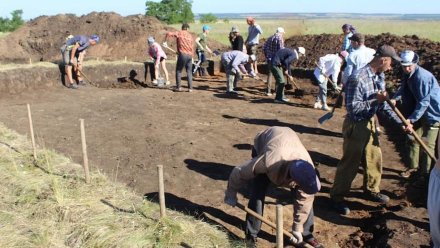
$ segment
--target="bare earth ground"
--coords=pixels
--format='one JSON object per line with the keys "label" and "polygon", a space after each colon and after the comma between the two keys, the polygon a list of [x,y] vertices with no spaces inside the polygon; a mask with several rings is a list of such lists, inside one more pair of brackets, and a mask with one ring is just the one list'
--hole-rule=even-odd
{"label": "bare earth ground", "polygon": [[[157,184],[156,164],[164,164],[167,206],[217,223],[230,232],[231,236],[244,237],[241,225],[245,213],[236,208],[232,208],[222,203],[224,190],[231,169],[250,158],[250,151],[254,136],[259,131],[269,126],[288,126],[297,132],[320,170],[323,187],[315,201],[315,235],[328,247],[429,247],[428,221],[423,202],[424,194],[413,190],[411,194],[420,195],[423,203],[416,199],[406,202],[406,183],[397,175],[403,168],[399,152],[386,134],[381,137],[384,165],[382,191],[392,198],[390,206],[379,206],[362,198],[362,170],[356,178],[348,201],[353,213],[343,217],[329,210],[329,190],[332,184],[337,163],[342,154],[341,127],[344,113],[339,108],[331,120],[320,127],[317,121],[325,112],[311,108],[314,99],[310,95],[301,99],[290,96],[292,103],[288,105],[274,104],[272,99],[263,95],[264,83],[248,80],[240,84],[242,95],[230,98],[223,93],[225,89],[224,77],[214,77],[195,81],[195,92],[175,93],[167,89],[149,88],[135,89],[102,89],[89,86],[76,91],[66,89],[62,86],[14,95],[3,94],[0,98],[0,120],[10,128],[22,133],[29,133],[26,104],[31,103],[35,131],[38,136],[38,144],[54,149],[72,157],[75,162],[82,163],[79,118],[85,119],[89,160],[92,168],[101,170],[112,178],[116,178],[134,189],[140,194],[156,200]],[[265,216],[275,220],[275,203],[277,198],[287,205],[284,209],[285,229],[290,230],[292,211],[288,192],[284,189],[273,189],[269,194]],[[275,231],[265,226],[260,236],[262,247],[274,247]],[[300,80],[301,87],[313,87]],[[238,199],[247,204],[246,196]]]}

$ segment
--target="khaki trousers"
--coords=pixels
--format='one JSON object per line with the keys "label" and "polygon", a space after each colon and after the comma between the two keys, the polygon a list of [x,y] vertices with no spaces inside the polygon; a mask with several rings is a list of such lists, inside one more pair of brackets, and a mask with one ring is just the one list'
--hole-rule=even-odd
{"label": "khaki trousers", "polygon": [[358,171],[359,166],[362,162],[364,166],[364,175],[363,186],[365,191],[378,192],[380,191],[379,187],[381,179],[382,169],[382,155],[376,130],[375,123],[373,118],[358,122],[352,122],[349,118],[345,118],[343,125],[342,132],[344,140],[343,143],[343,156],[338,164],[333,186],[330,192],[330,196],[333,201],[338,202],[343,201],[345,195],[350,191],[351,185]]}

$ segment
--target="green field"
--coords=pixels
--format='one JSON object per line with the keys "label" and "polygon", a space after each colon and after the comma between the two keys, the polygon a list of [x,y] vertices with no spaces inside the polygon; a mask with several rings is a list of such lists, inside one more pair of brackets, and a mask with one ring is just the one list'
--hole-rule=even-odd
{"label": "green field", "polygon": [[10,33],[8,32],[0,32],[0,38],[5,36]]}
{"label": "green field", "polygon": [[[286,38],[295,35],[318,34],[326,33],[333,34],[341,34],[341,26],[345,23],[349,23],[355,26],[359,33],[375,35],[382,33],[390,33],[402,36],[405,35],[416,35],[422,38],[426,38],[435,41],[440,42],[440,29],[438,28],[440,21],[397,20],[383,19],[376,19],[288,19],[274,19],[270,20],[266,19],[258,20],[257,18],[257,22],[263,29],[264,33],[262,37],[266,38],[273,34],[277,27],[283,27],[286,32]],[[247,35],[247,25],[245,19],[234,19],[226,23],[222,21],[215,23],[207,24],[211,26],[210,39],[216,40],[224,44],[229,45],[228,34],[232,26],[237,26],[245,38]],[[201,32],[201,28],[204,24],[198,23],[194,23],[190,25],[190,30],[197,33]],[[173,28],[180,29],[180,24],[173,25]]]}

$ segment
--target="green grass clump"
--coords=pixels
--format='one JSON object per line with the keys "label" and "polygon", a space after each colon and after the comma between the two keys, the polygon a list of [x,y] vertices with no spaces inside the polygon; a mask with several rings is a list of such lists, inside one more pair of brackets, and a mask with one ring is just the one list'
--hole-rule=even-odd
{"label": "green grass clump", "polygon": [[227,234],[218,228],[201,221],[168,209],[166,218],[159,218],[160,209],[158,205],[146,200],[116,182],[110,180],[98,171],[91,173],[91,184],[84,184],[82,167],[53,151],[38,149],[36,162],[32,158],[32,150],[26,137],[17,134],[0,124],[0,237],[0,247],[119,247],[179,247],[183,244],[192,247],[238,247],[237,243],[229,240]]}

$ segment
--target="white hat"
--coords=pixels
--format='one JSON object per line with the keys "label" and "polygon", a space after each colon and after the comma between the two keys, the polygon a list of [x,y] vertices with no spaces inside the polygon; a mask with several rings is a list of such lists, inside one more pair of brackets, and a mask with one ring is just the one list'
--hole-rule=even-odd
{"label": "white hat", "polygon": [[297,50],[299,53],[305,56],[305,53],[306,51],[304,47],[298,47]]}
{"label": "white hat", "polygon": [[408,66],[419,63],[418,62],[419,58],[417,54],[410,50],[405,50],[400,54],[401,64],[403,66]]}
{"label": "white hat", "polygon": [[285,33],[285,32],[284,28],[280,27],[278,27],[276,31],[276,33]]}
{"label": "white hat", "polygon": [[256,55],[253,54],[249,56],[252,61],[256,61]]}

